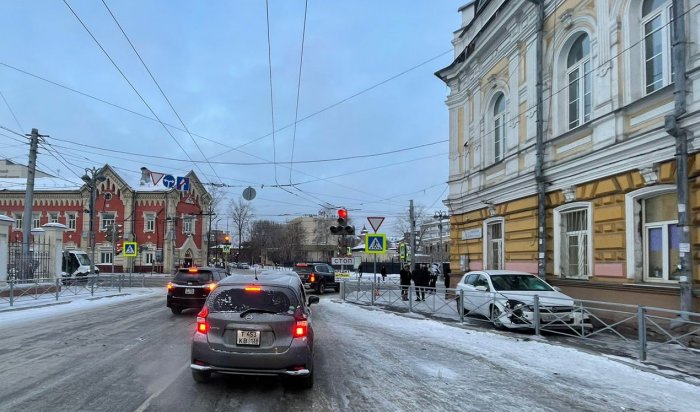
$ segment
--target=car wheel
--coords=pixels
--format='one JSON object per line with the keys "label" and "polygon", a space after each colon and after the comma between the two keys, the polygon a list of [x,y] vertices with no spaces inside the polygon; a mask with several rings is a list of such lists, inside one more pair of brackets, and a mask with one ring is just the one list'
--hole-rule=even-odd
{"label": "car wheel", "polygon": [[182,313],[182,308],[177,307],[173,306],[171,308],[172,313],[176,315],[178,315]]}
{"label": "car wheel", "polygon": [[192,370],[192,376],[195,382],[200,383],[207,383],[209,380],[211,376],[211,372],[210,371],[206,371]]}
{"label": "car wheel", "polygon": [[317,289],[317,293],[321,295],[325,293],[325,285],[322,281],[321,284],[320,282]]}
{"label": "car wheel", "polygon": [[500,321],[499,317],[501,316],[501,311],[497,306],[493,305],[492,307],[491,305],[491,321],[493,325],[496,329],[502,329],[504,324]]}

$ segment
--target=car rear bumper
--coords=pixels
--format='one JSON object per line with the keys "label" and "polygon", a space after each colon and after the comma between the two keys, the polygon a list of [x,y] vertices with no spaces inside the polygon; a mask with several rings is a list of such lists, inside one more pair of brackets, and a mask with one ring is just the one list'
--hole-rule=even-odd
{"label": "car rear bumper", "polygon": [[167,295],[167,300],[166,307],[191,308],[201,308],[205,305],[206,297],[200,297],[190,298],[178,297]]}
{"label": "car rear bumper", "polygon": [[254,352],[244,351],[240,352],[214,349],[209,344],[206,335],[195,333],[193,337],[191,356],[192,369],[230,374],[251,375],[304,375],[304,370],[311,371],[313,367],[313,353],[308,341],[304,339],[294,340],[290,346],[284,352]]}

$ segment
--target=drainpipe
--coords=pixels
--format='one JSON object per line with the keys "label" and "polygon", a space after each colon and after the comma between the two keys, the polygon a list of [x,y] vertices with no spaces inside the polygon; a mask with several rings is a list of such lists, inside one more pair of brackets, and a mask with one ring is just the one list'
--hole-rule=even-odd
{"label": "drainpipe", "polygon": [[665,129],[668,134],[676,139],[676,179],[678,202],[677,208],[678,216],[678,226],[681,231],[680,237],[678,270],[679,274],[680,298],[680,308],[682,312],[681,319],[688,320],[688,312],[692,312],[692,298],[693,282],[692,271],[690,267],[690,232],[688,210],[688,164],[687,131],[679,125],[680,118],[686,113],[686,40],[684,16],[684,0],[674,0],[672,9],[673,15],[673,36],[672,53],[674,72],[674,96],[675,106],[674,113],[665,117]]}
{"label": "drainpipe", "polygon": [[544,165],[543,92],[543,68],[544,30],[545,0],[528,0],[537,7],[537,34],[536,65],[536,150],[535,178],[537,186],[538,222],[538,276],[544,280],[546,274],[546,195],[545,178],[543,169]]}

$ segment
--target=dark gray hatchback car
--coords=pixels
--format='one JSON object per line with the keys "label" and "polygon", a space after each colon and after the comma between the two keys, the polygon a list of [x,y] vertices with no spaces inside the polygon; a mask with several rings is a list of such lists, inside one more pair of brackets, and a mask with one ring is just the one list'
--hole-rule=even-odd
{"label": "dark gray hatchback car", "polygon": [[193,336],[191,356],[191,368],[194,381],[206,382],[213,372],[227,374],[291,377],[302,387],[309,388],[313,386],[313,348],[314,336],[310,305],[319,301],[317,296],[306,297],[303,285],[298,276],[290,276],[290,272],[282,272],[277,275],[267,273],[263,276],[249,275],[231,276],[221,281],[215,290],[209,294],[205,304],[198,316],[196,330]]}

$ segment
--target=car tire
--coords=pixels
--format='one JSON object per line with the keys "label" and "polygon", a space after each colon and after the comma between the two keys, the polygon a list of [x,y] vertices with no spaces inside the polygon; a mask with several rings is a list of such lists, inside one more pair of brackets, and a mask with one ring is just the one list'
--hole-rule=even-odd
{"label": "car tire", "polygon": [[178,315],[182,313],[182,308],[173,306],[172,305],[171,310],[174,315]]}
{"label": "car tire", "polygon": [[494,328],[499,330],[504,329],[504,326],[502,322],[498,319],[501,315],[501,311],[497,306],[493,305],[492,305],[490,309],[491,318],[490,319],[494,327]]}
{"label": "car tire", "polygon": [[325,292],[325,283],[321,282],[318,285],[317,289],[317,293],[320,295],[323,295]]}
{"label": "car tire", "polygon": [[209,380],[211,376],[211,372],[210,371],[206,371],[192,370],[192,376],[195,382],[200,383],[207,383]]}
{"label": "car tire", "polygon": [[459,296],[458,295],[455,299],[457,311],[458,311],[459,314],[460,307],[463,315],[467,315],[469,314],[469,310],[465,309],[461,304],[461,300]]}

